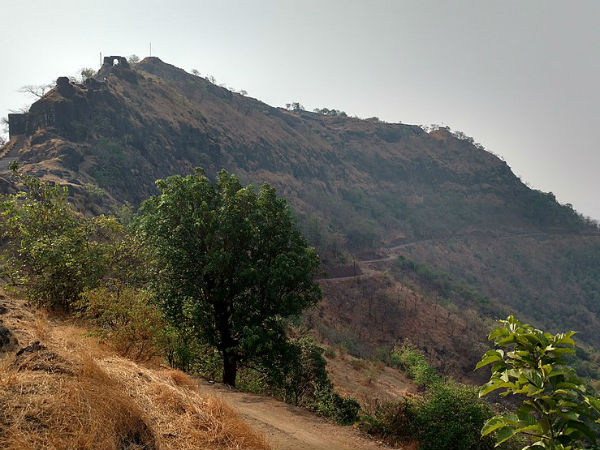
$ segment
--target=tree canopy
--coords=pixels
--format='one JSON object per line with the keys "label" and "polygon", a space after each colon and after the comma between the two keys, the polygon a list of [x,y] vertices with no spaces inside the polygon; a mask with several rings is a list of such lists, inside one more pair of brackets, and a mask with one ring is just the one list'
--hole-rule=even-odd
{"label": "tree canopy", "polygon": [[257,191],[253,186],[243,187],[236,177],[221,170],[215,183],[210,182],[202,170],[197,169],[196,173],[185,177],[174,176],[156,182],[161,194],[150,198],[141,205],[137,226],[142,240],[147,243],[153,261],[155,292],[168,318],[177,326],[192,332],[197,338],[217,348],[223,359],[223,383],[234,385],[239,364],[252,365],[272,360],[286,353],[285,319],[297,315],[320,298],[320,290],[314,279],[320,259],[298,230],[285,200],[277,198],[274,188],[264,183]]}
{"label": "tree canopy", "polygon": [[20,175],[13,166],[13,173],[22,190],[15,194],[0,196],[0,243],[2,247],[0,254],[0,276],[8,280],[10,284],[24,287],[27,298],[41,305],[68,310],[80,297],[82,292],[95,287],[103,277],[108,276],[115,259],[115,250],[123,238],[122,228],[116,220],[102,215],[88,218],[78,214],[68,200],[68,189],[63,186],[53,185],[28,175]]}

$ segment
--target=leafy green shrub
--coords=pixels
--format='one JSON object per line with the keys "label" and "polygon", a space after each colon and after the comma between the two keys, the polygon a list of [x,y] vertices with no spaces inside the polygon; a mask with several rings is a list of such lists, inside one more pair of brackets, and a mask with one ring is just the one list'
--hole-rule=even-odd
{"label": "leafy green shrub", "polygon": [[0,234],[4,239],[0,261],[0,274],[8,279],[12,284],[23,288],[28,298],[38,304],[67,310],[79,299],[82,292],[96,287],[110,266],[111,249],[122,231],[122,227],[112,218],[101,216],[87,218],[78,214],[68,201],[68,189],[64,187],[47,183],[30,176],[21,175],[14,172],[22,184],[22,190],[15,194],[3,196],[0,201]]}
{"label": "leafy green shrub", "polygon": [[338,424],[345,425],[350,425],[356,422],[358,418],[358,414],[360,407],[357,401],[352,398],[344,398],[334,391],[333,387],[329,382],[315,391],[315,400],[312,410],[318,414],[335,420]]}
{"label": "leafy green shrub", "polygon": [[383,438],[394,443],[399,443],[417,439],[420,443],[419,448],[425,450],[481,450],[493,448],[492,439],[481,437],[480,432],[482,426],[492,415],[491,407],[478,399],[476,389],[456,383],[438,383],[422,397],[407,398],[397,403],[392,403],[380,406],[373,413],[363,417],[360,427],[369,433]]}
{"label": "leafy green shrub", "polygon": [[402,346],[395,348],[389,356],[389,364],[404,369],[417,385],[427,390],[421,397],[407,398],[397,403],[391,403],[380,406],[373,412],[364,416],[361,421],[360,427],[368,433],[382,437],[389,441],[396,443],[418,439],[421,449],[428,450],[438,449],[481,450],[493,447],[491,439],[481,437],[480,430],[486,420],[492,416],[491,407],[478,399],[477,389],[441,378],[429,364],[420,350],[406,341]]}
{"label": "leafy green shrub", "polygon": [[85,318],[98,328],[98,334],[110,341],[118,352],[127,357],[137,360],[148,360],[162,353],[160,336],[165,327],[166,322],[160,309],[149,302],[150,295],[147,291],[124,286],[109,288],[104,286],[87,291],[82,294],[82,299],[75,304],[79,309],[79,316]]}
{"label": "leafy green shrub", "polygon": [[420,442],[420,450],[436,450],[441,449],[454,450],[481,450],[494,447],[491,439],[482,437],[480,431],[483,425],[492,415],[492,410],[488,405],[478,399],[477,389],[472,387],[455,383],[437,383],[427,395],[416,401],[413,427]]}
{"label": "leafy green shrub", "polygon": [[434,368],[430,366],[421,351],[410,343],[406,342],[394,349],[390,356],[390,365],[401,368],[406,371],[408,375],[412,378],[419,387],[425,388],[441,381]]}
{"label": "leafy green shrub", "polygon": [[169,324],[167,324],[157,337],[160,347],[163,351],[169,365],[174,368],[187,372],[204,373],[198,367],[198,355],[202,353],[200,346],[191,334],[185,333]]}
{"label": "leafy green shrub", "polygon": [[515,413],[495,416],[487,421],[482,430],[484,436],[494,433],[498,444],[520,435],[525,435],[532,443],[525,448],[562,450],[597,447],[597,437],[600,431],[600,399],[589,394],[585,385],[576,375],[574,369],[566,363],[565,355],[574,354],[573,332],[553,335],[517,321],[512,315],[500,322],[501,326],[490,332],[489,339],[494,341],[496,349],[486,352],[476,368],[492,364],[490,381],[480,388],[480,397],[497,390],[502,390],[501,396],[513,395],[520,400],[521,404]]}
{"label": "leafy green shrub", "polygon": [[286,361],[280,362],[272,375],[271,382],[280,388],[280,394],[286,402],[304,407],[320,415],[330,418],[343,425],[353,424],[358,419],[359,405],[354,399],[342,397],[335,391],[326,371],[326,361],[323,356],[324,350],[308,334],[290,339]]}
{"label": "leafy green shrub", "polygon": [[379,406],[371,413],[365,414],[361,419],[359,428],[372,435],[377,436],[395,444],[414,439],[412,422],[415,416],[414,409],[414,404],[409,398],[407,398],[395,403],[390,402]]}

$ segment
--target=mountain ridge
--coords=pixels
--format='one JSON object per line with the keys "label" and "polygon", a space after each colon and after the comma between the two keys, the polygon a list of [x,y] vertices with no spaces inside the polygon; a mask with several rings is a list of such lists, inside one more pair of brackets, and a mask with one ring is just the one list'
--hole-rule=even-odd
{"label": "mountain ridge", "polygon": [[[552,194],[529,189],[511,170],[506,163],[465,136],[443,128],[426,131],[420,127],[274,107],[226,89],[153,57],[132,66],[105,64],[94,77],[78,84],[60,77],[56,87],[31,106],[28,116],[12,119],[11,138],[2,152],[18,160],[21,170],[69,186],[78,209],[92,213],[106,212],[128,203],[134,206],[156,191],[154,180],[171,175],[190,173],[194,167],[203,167],[211,178],[223,167],[237,175],[245,183],[270,183],[289,201],[308,240],[320,250],[326,271],[352,263],[352,259],[377,259],[386,246],[413,241],[417,243],[397,254],[416,260],[414,275],[398,269],[395,258],[377,266],[380,274],[393,278],[376,283],[375,289],[382,296],[381,307],[391,308],[390,298],[408,282],[423,311],[436,311],[435,304],[456,309],[448,313],[448,325],[439,320],[416,327],[407,322],[410,308],[393,309],[397,317],[363,315],[359,308],[340,326],[333,315],[339,314],[342,300],[324,306],[321,319],[330,330],[377,327],[376,320],[389,320],[387,336],[379,336],[372,346],[392,346],[401,339],[420,341],[438,361],[448,357],[457,326],[467,326],[460,313],[472,309],[474,321],[513,310],[537,324],[553,329],[581,327],[585,341],[599,346],[600,290],[600,245],[598,225],[580,216],[568,205],[560,205]],[[424,335],[436,327],[448,327],[448,341],[439,346]],[[0,189],[7,191],[13,186],[5,164]],[[473,348],[467,362],[455,364],[462,373],[476,356]],[[486,337],[479,325],[473,335],[480,344]],[[331,298],[340,298],[340,291],[328,292]],[[479,304],[477,298],[488,298],[488,305]],[[358,290],[352,301],[361,302]],[[405,320],[406,328],[393,326]],[[481,293],[470,297],[469,290]]]}

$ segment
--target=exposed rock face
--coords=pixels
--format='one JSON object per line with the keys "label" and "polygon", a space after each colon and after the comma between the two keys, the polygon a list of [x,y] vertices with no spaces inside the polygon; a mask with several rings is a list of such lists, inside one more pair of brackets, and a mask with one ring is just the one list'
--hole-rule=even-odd
{"label": "exposed rock face", "polygon": [[8,114],[10,139],[17,136],[31,136],[39,130],[47,130],[71,140],[81,140],[84,119],[89,120],[90,101],[98,101],[106,87],[106,83],[95,80],[82,85],[73,83],[66,77],[59,77],[56,82],[56,87],[31,106],[29,112],[21,114]]}
{"label": "exposed rock face", "polygon": [[19,345],[17,340],[8,328],[5,327],[1,321],[0,324],[0,353],[12,351]]}

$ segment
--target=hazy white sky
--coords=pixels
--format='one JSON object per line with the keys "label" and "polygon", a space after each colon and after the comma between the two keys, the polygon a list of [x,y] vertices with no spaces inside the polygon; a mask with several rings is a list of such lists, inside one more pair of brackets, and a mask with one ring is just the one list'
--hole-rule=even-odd
{"label": "hazy white sky", "polygon": [[361,117],[377,116],[387,121],[417,124],[442,123],[472,136],[489,150],[502,156],[519,176],[536,188],[554,192],[559,201],[572,203],[581,213],[600,219],[599,139],[596,134],[600,125],[600,0],[431,1],[323,0],[186,1],[122,0],[84,1],[0,0],[0,47],[3,57],[0,73],[0,116],[32,102],[17,90],[23,85],[47,83],[61,75],[73,75],[82,67],[99,68],[99,53],[147,56],[152,41],[153,55],[187,70],[196,69],[233,88],[247,90],[250,95],[277,107],[296,100],[309,109],[320,107],[336,108]]}

